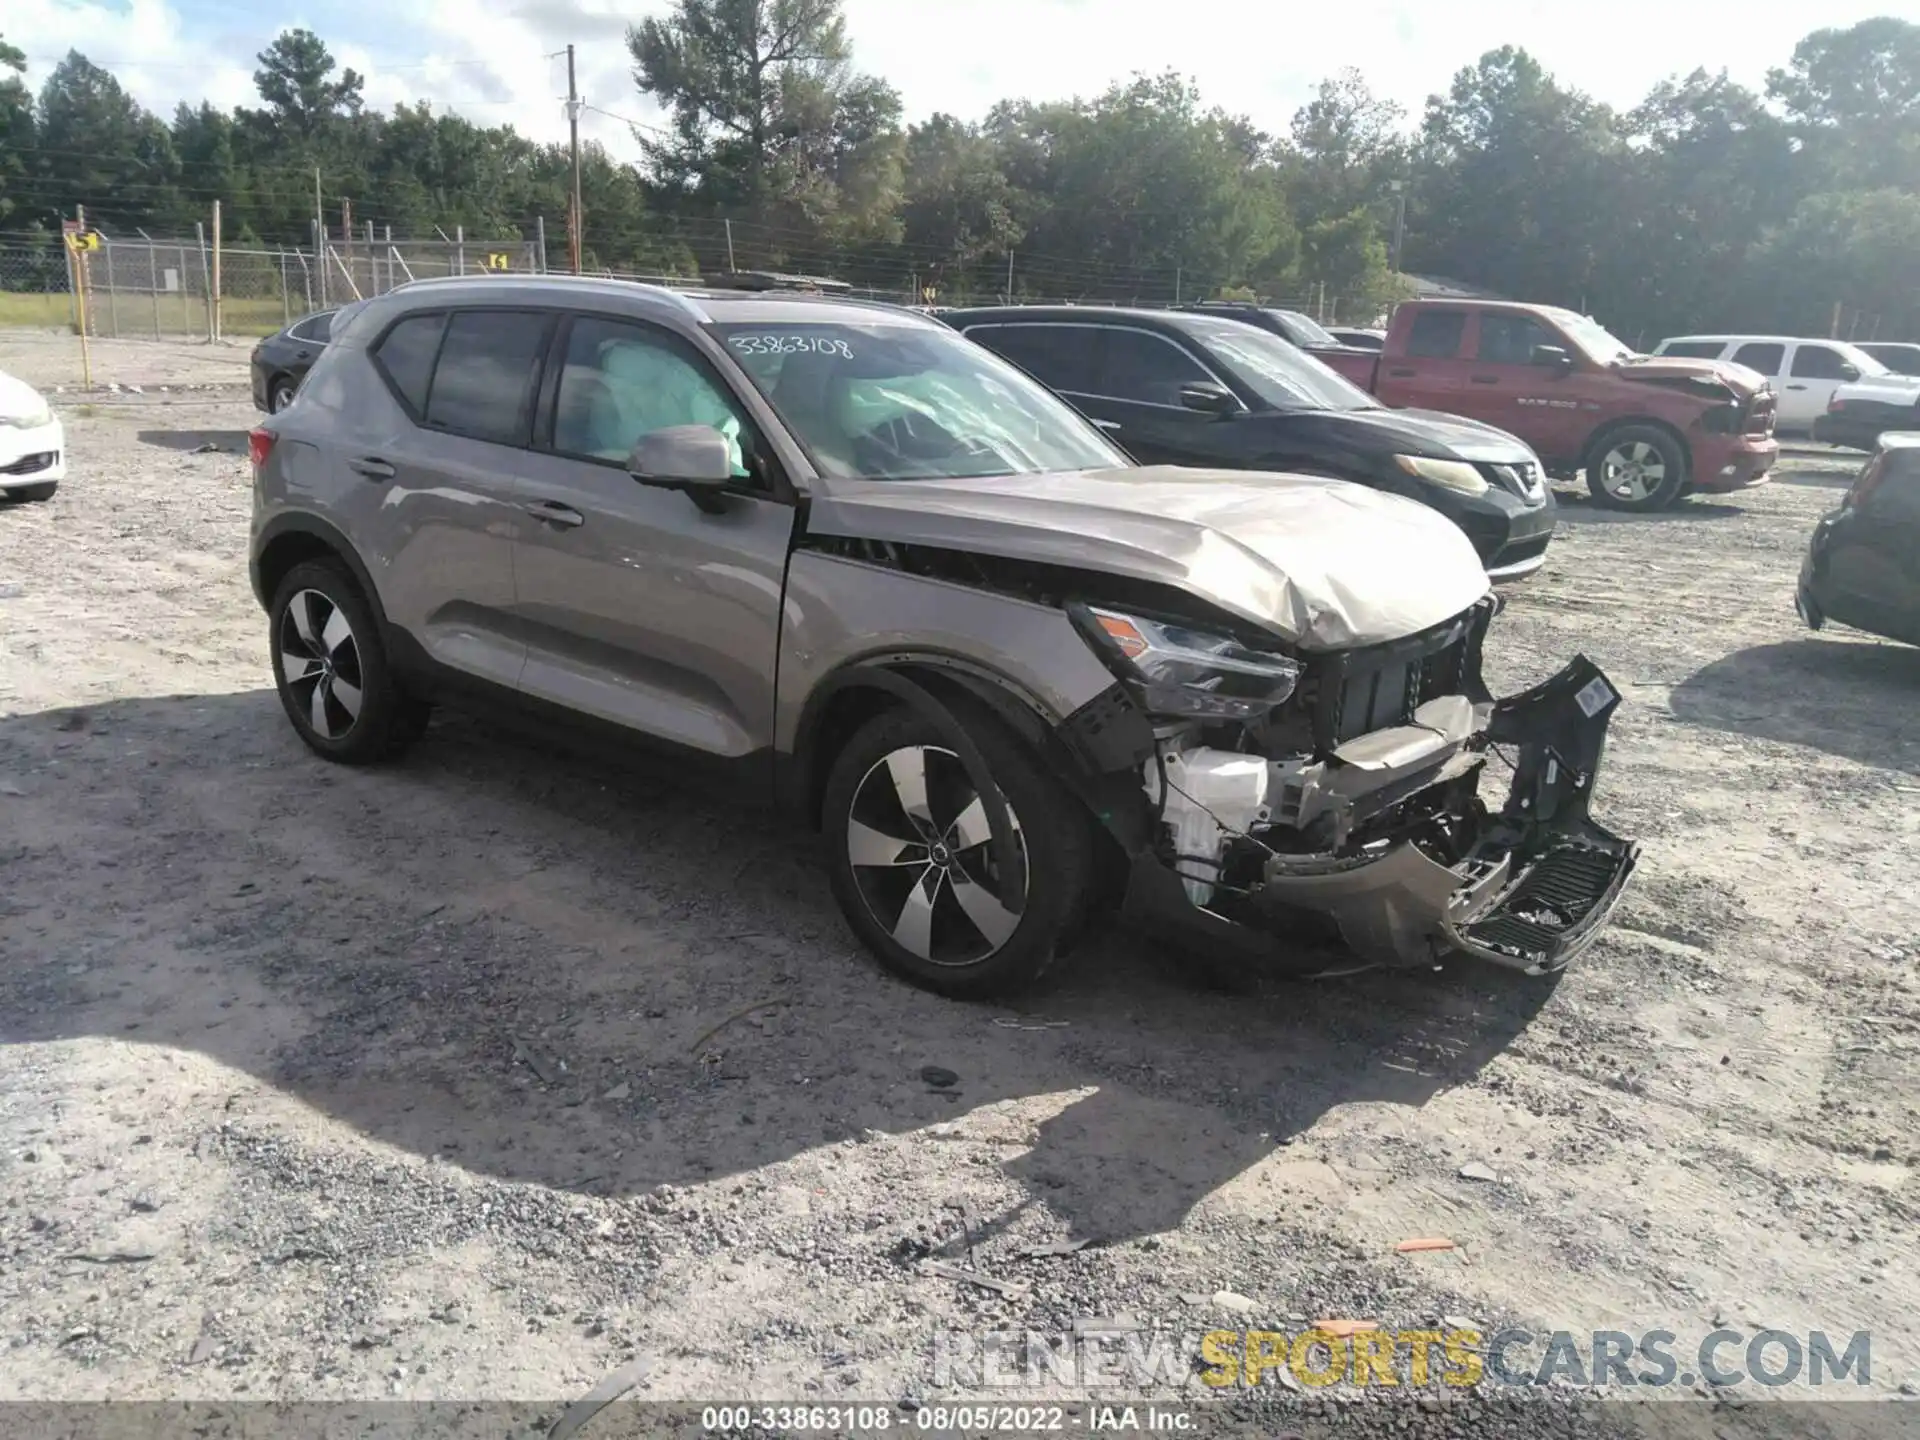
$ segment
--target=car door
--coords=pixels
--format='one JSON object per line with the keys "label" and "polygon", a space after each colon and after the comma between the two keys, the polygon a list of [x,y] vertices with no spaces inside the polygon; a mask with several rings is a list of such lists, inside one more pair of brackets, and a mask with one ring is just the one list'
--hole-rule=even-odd
{"label": "car door", "polygon": [[1788,346],[1781,342],[1749,341],[1736,346],[1728,358],[1729,362],[1752,370],[1764,377],[1776,398],[1776,427],[1779,423],[1779,403],[1785,379],[1785,369]]}
{"label": "car door", "polygon": [[1459,407],[1462,413],[1518,435],[1542,455],[1556,457],[1580,456],[1591,424],[1569,380],[1576,374],[1573,366],[1536,364],[1533,357],[1541,347],[1555,347],[1576,358],[1580,354],[1568,338],[1533,315],[1518,311],[1480,310],[1473,345],[1473,364],[1468,368],[1467,385]]}
{"label": "car door", "polygon": [[1838,348],[1817,342],[1801,341],[1792,346],[1785,381],[1781,384],[1776,423],[1777,428],[1799,431],[1810,430],[1815,420],[1824,413],[1835,389],[1850,380],[1859,378],[1859,372]]}
{"label": "car door", "polygon": [[[523,693],[720,760],[750,760],[770,750],[773,727],[775,665],[785,567],[795,520],[795,507],[773,493],[772,455],[719,371],[685,338],[644,322],[581,314],[569,317],[555,340],[544,406],[542,445],[528,458],[521,500],[531,523],[516,549],[517,608],[530,646],[520,685]],[[709,511],[679,491],[640,484],[627,472],[627,457],[638,438],[661,428],[707,424],[727,436],[734,449],[739,484]]]}
{"label": "car door", "polygon": [[503,686],[517,686],[526,652],[514,615],[513,545],[523,521],[518,501],[519,477],[531,438],[534,402],[553,319],[530,310],[473,309],[403,316],[371,346],[373,362],[398,402],[387,420],[375,420],[366,432],[338,436],[336,460],[349,472],[348,503],[363,510],[353,531],[377,537],[370,561],[388,617],[407,631],[437,663]]}
{"label": "car door", "polygon": [[1088,411],[1138,463],[1201,466],[1236,463],[1237,429],[1221,416],[1187,408],[1179,399],[1182,387],[1199,381],[1233,388],[1190,347],[1161,332],[1118,324],[1099,325],[1098,370]]}
{"label": "car door", "polygon": [[1399,353],[1383,354],[1376,366],[1375,394],[1382,403],[1392,407],[1458,412],[1469,363],[1467,345],[1469,312],[1461,309],[1418,309],[1408,327],[1406,341]]}

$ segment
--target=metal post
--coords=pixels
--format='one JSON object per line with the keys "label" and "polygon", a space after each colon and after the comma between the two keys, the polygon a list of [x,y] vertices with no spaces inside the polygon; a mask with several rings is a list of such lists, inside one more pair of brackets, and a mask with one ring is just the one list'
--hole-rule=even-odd
{"label": "metal post", "polygon": [[388,286],[388,290],[395,288],[394,268],[397,254],[393,247],[391,224],[385,226],[383,232],[385,244],[385,250]]}
{"label": "metal post", "polygon": [[1182,283],[1183,273],[1181,267],[1176,266],[1174,303],[1177,308],[1180,304],[1182,297]]}
{"label": "metal post", "polygon": [[731,218],[724,218],[724,222],[727,248],[729,272],[734,274],[737,270],[731,222]]}
{"label": "metal post", "polygon": [[1403,182],[1396,182],[1392,184],[1397,199],[1395,225],[1390,258],[1390,270],[1395,274],[1399,273],[1401,251],[1403,242],[1406,210],[1406,196]]}
{"label": "metal post", "polygon": [[284,247],[279,253],[279,264],[283,309],[283,326],[291,321],[287,258]]}
{"label": "metal post", "polygon": [[113,338],[119,338],[117,315],[117,304],[113,265],[113,241],[104,239],[102,247],[106,272],[106,281],[109,304],[110,328]]}
{"label": "metal post", "polygon": [[[318,308],[325,309],[327,304],[325,266],[322,252],[323,230],[321,220],[317,217],[312,223],[312,236],[314,251],[314,269],[319,270]],[[308,292],[310,307],[313,297],[312,270],[308,270]]]}
{"label": "metal post", "polygon": [[154,337],[157,341],[161,335],[160,294],[160,273],[155,246],[150,237],[147,237],[147,268],[152,301]]}
{"label": "metal post", "polygon": [[581,273],[583,238],[583,211],[581,197],[581,162],[579,145],[578,122],[581,105],[575,82],[575,47],[570,43],[566,48],[569,94],[567,104],[570,132],[571,168],[571,189],[568,234],[571,272],[576,276]]}
{"label": "metal post", "polygon": [[181,297],[182,311],[182,336],[191,334],[193,329],[190,312],[190,289],[184,244],[177,247],[176,268],[176,276]]}
{"label": "metal post", "polygon": [[366,224],[366,237],[369,267],[369,282],[368,293],[374,295],[381,293],[379,263],[375,222],[368,220]]}
{"label": "metal post", "polygon": [[1007,296],[1009,304],[1013,301],[1014,291],[1014,251],[1010,248],[1007,254]]}
{"label": "metal post", "polygon": [[466,267],[464,245],[464,226],[456,226],[455,239],[455,273],[461,275],[466,274]]}
{"label": "metal post", "polygon": [[210,342],[214,339],[211,271],[204,222],[196,222],[196,232],[203,272],[203,295],[206,300],[206,332]]}
{"label": "metal post", "polygon": [[537,267],[540,273],[547,273],[548,267],[544,215],[537,215],[536,222]]}
{"label": "metal post", "polygon": [[212,211],[213,239],[211,284],[211,306],[213,339],[218,342],[222,334],[221,296],[222,286],[222,216],[221,201],[215,198]]}

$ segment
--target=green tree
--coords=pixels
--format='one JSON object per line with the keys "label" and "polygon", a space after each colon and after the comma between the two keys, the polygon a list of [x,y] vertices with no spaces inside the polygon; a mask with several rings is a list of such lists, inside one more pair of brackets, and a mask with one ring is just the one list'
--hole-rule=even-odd
{"label": "green tree", "polygon": [[1019,200],[994,143],[975,127],[946,114],[937,114],[907,132],[903,164],[904,188],[901,215],[908,272],[922,277],[922,284],[969,295],[979,288],[969,277],[994,266],[1025,234],[1015,215]]}
{"label": "green tree", "polygon": [[24,183],[30,174],[28,158],[35,148],[35,117],[32,98],[23,79],[26,63],[24,53],[0,37],[0,221],[6,221],[34,208],[27,198]]}
{"label": "green tree", "polygon": [[1769,73],[1769,94],[1783,105],[1804,142],[1806,165],[1828,184],[1920,188],[1920,24],[1884,15],[1849,27],[1819,29],[1798,42],[1789,65]]}
{"label": "green tree", "polygon": [[50,73],[39,96],[37,133],[41,160],[40,175],[66,213],[76,204],[86,205],[89,221],[115,227],[146,226],[172,214],[180,203],[175,186],[177,167],[168,128],[137,104],[113,76],[73,50]]}
{"label": "green tree", "polygon": [[334,78],[336,63],[324,42],[311,31],[295,27],[281,32],[257,58],[260,66],[253,78],[278,138],[312,142],[326,132],[335,121],[361,113],[363,77],[349,67]]}
{"label": "green tree", "polygon": [[776,251],[785,237],[831,241],[887,234],[899,194],[899,99],[888,84],[853,71],[840,0],[677,0],[670,14],[628,29],[635,84],[673,116],[668,137],[639,134],[656,186],[671,201],[709,213],[732,212],[761,227]]}

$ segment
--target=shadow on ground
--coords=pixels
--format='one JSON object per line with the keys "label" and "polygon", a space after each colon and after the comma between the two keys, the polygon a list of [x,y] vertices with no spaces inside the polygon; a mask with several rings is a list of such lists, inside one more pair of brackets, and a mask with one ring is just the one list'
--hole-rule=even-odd
{"label": "shadow on ground", "polygon": [[233,429],[159,429],[138,431],[136,438],[140,443],[175,451],[191,453],[223,452],[245,455],[248,451],[248,431]]}
{"label": "shadow on ground", "polygon": [[1872,766],[1920,772],[1920,740],[1911,719],[1920,696],[1920,648],[1836,634],[1807,637],[1739,650],[1696,672],[1672,691],[1671,707],[1681,720],[1746,736],[1806,746]]}
{"label": "shadow on ground", "polygon": [[1577,524],[1621,524],[1636,525],[1733,518],[1746,513],[1740,505],[1695,494],[1682,499],[1670,509],[1647,512],[1633,512],[1609,509],[1598,504],[1585,490],[1571,491],[1562,489],[1555,493],[1561,522]]}
{"label": "shadow on ground", "polygon": [[[1553,987],[1480,970],[1285,984],[1255,980],[1232,996],[1196,987],[1173,958],[1134,938],[1097,941],[1053,988],[1015,1009],[951,1003],[892,981],[853,946],[832,906],[812,838],[712,802],[657,773],[617,776],[458,719],[442,719],[405,761],[379,771],[330,768],[297,745],[271,692],[138,700],[0,720],[0,927],[0,1043],[100,1037],[199,1051],[378,1141],[503,1178],[582,1193],[625,1194],[748,1171],[833,1141],[919,1129],[1008,1102],[1041,1101],[1006,1123],[1002,1170],[1073,1235],[1103,1240],[1158,1233],[1333,1106],[1366,1101],[1414,1107],[1471,1078],[1527,1026]],[[959,1077],[942,1088],[920,1076],[932,1064]]]}

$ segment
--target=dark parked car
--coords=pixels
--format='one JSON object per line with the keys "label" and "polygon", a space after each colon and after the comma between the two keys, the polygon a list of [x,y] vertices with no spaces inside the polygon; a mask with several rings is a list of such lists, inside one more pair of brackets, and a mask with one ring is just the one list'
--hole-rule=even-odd
{"label": "dark parked car", "polygon": [[1864,351],[1896,374],[1920,377],[1920,343],[1883,342],[1858,344],[1856,348]]}
{"label": "dark parked car", "polygon": [[1504,579],[1527,573],[1541,565],[1556,524],[1556,510],[1539,458],[1522,441],[1489,425],[1435,412],[1389,409],[1284,339],[1213,313],[1115,310],[1081,307],[1020,307],[956,311],[941,318],[1062,394],[1143,464],[1170,464],[1315,474],[1349,480],[1421,501],[1451,518],[1469,537],[1491,575]]}
{"label": "dark parked car", "polygon": [[1327,332],[1335,339],[1348,348],[1378,351],[1383,348],[1387,332],[1383,329],[1338,327],[1330,327]]}
{"label": "dark parked car", "polygon": [[328,344],[331,324],[336,311],[328,310],[307,315],[259,342],[251,353],[251,381],[253,401],[257,408],[270,414],[283,410],[291,401],[305,375]]}
{"label": "dark parked car", "polygon": [[1796,607],[1803,620],[1815,630],[1832,621],[1910,644],[1920,644],[1920,432],[1883,434],[1879,449],[1861,470],[1838,508],[1818,520],[1799,579]]}

